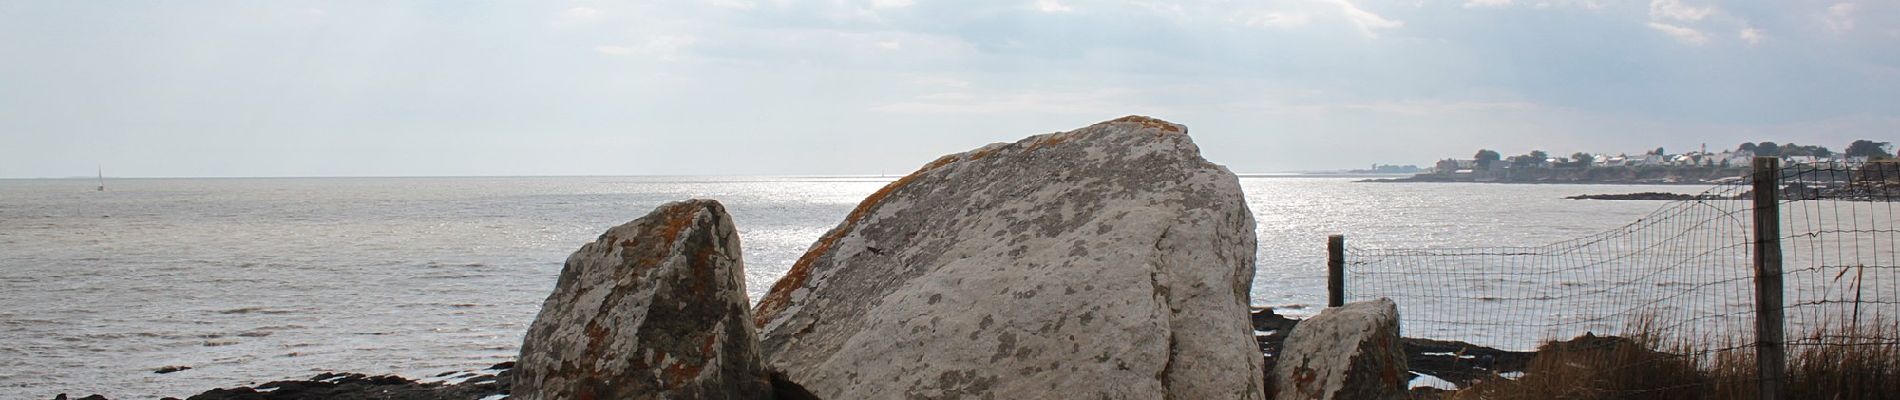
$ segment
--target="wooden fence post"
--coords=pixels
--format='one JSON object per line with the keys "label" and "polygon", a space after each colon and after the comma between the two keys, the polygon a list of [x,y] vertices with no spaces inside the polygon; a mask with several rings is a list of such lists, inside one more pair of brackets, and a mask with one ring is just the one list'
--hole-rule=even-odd
{"label": "wooden fence post", "polygon": [[1785,368],[1782,258],[1780,243],[1779,194],[1781,175],[1778,159],[1774,157],[1756,157],[1752,169],[1754,225],[1753,249],[1756,316],[1755,327],[1759,386],[1759,398],[1765,400],[1782,400],[1782,389],[1784,385]]}
{"label": "wooden fence post", "polygon": [[1328,307],[1336,307],[1343,306],[1345,302],[1345,291],[1344,268],[1345,263],[1344,248],[1344,235],[1330,235],[1328,239]]}

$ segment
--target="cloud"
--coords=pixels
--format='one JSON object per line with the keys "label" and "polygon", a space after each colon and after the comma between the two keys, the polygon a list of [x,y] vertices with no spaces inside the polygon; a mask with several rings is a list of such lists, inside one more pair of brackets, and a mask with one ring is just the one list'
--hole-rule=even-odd
{"label": "cloud", "polygon": [[1326,0],[1328,2],[1336,5],[1344,17],[1368,37],[1376,37],[1375,30],[1388,29],[1394,29],[1404,26],[1403,21],[1386,18],[1363,9],[1346,0]]}
{"label": "cloud", "polygon": [[967,115],[972,114],[1127,114],[1131,110],[1140,110],[1147,113],[1164,113],[1161,107],[1131,100],[1143,97],[1139,91],[1126,88],[1107,87],[1103,88],[1076,90],[1024,90],[999,93],[979,93],[968,91],[944,92],[924,95],[908,100],[882,104],[871,107],[871,111],[887,113],[906,114]]}
{"label": "cloud", "polygon": [[1765,37],[1763,31],[1757,28],[1744,28],[1738,32],[1738,38],[1752,46],[1758,45]]}
{"label": "cloud", "polygon": [[1514,4],[1514,0],[1468,0],[1462,6],[1466,8],[1491,8],[1508,7]]}
{"label": "cloud", "polygon": [[1858,4],[1852,3],[1837,3],[1827,8],[1827,13],[1823,15],[1823,21],[1826,27],[1830,32],[1839,33],[1850,31],[1855,28],[1854,14],[1858,9]]}
{"label": "cloud", "polygon": [[1593,11],[1602,10],[1605,6],[1596,0],[1557,0],[1553,1],[1539,1],[1534,7],[1544,9],[1555,7],[1570,7]]}
{"label": "cloud", "polygon": [[970,87],[970,82],[960,79],[945,77],[928,77],[911,80],[911,83],[918,86],[933,87],[962,88]]}
{"label": "cloud", "polygon": [[590,20],[598,18],[601,14],[599,10],[588,7],[573,7],[562,13],[563,17],[573,20]]}
{"label": "cloud", "polygon": [[1310,22],[1310,15],[1299,12],[1265,12],[1247,16],[1242,20],[1247,26],[1287,29],[1297,28],[1306,25]]}
{"label": "cloud", "polygon": [[745,11],[751,11],[757,9],[757,4],[750,1],[742,0],[710,0],[708,3],[716,7],[738,10]]}
{"label": "cloud", "polygon": [[601,18],[603,13],[598,9],[587,7],[573,7],[563,11],[557,15],[554,20],[555,24],[561,26],[577,26],[591,24],[597,21]]}
{"label": "cloud", "polygon": [[640,51],[639,48],[623,46],[603,45],[599,46],[596,46],[594,50],[599,53],[613,55],[627,55],[634,54]]}
{"label": "cloud", "polygon": [[690,36],[682,36],[662,35],[648,38],[645,42],[635,45],[601,45],[594,48],[596,52],[607,55],[616,56],[626,56],[635,55],[648,56],[660,61],[670,62],[677,61],[682,50],[697,43],[697,38]]}
{"label": "cloud", "polygon": [[1525,101],[1499,100],[1468,100],[1412,99],[1333,102],[1305,99],[1294,101],[1283,99],[1264,99],[1221,104],[1222,109],[1244,112],[1280,115],[1300,115],[1314,117],[1349,115],[1365,115],[1440,116],[1456,114],[1487,114],[1503,112],[1518,112],[1545,109],[1537,104]]}
{"label": "cloud", "polygon": [[1685,5],[1679,0],[1652,0],[1650,7],[1650,17],[1655,20],[1672,20],[1688,22],[1700,21],[1712,14],[1715,10],[1713,6],[1697,7]]}
{"label": "cloud", "polygon": [[1038,11],[1045,13],[1062,13],[1073,12],[1073,8],[1056,0],[1039,0],[1034,3],[1034,8]]}
{"label": "cloud", "polygon": [[1668,35],[1683,43],[1697,46],[1705,44],[1709,41],[1709,37],[1705,34],[1695,29],[1663,23],[1657,22],[1652,22],[1647,25],[1653,29],[1659,31]]}
{"label": "cloud", "polygon": [[884,9],[905,8],[914,5],[914,0],[871,0],[871,7],[874,9]]}
{"label": "cloud", "polygon": [[1495,111],[1517,111],[1538,109],[1537,105],[1529,102],[1515,101],[1470,101],[1466,100],[1454,101],[1432,100],[1401,100],[1343,104],[1338,106],[1339,109],[1368,111],[1380,113],[1412,115],[1435,115],[1453,113],[1479,113]]}

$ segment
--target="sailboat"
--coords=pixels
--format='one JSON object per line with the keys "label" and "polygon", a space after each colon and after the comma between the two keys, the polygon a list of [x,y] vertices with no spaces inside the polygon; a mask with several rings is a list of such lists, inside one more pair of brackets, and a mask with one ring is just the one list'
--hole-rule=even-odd
{"label": "sailboat", "polygon": [[96,190],[101,192],[105,191],[105,184],[103,178],[103,169],[101,164],[98,169],[98,175],[99,185]]}

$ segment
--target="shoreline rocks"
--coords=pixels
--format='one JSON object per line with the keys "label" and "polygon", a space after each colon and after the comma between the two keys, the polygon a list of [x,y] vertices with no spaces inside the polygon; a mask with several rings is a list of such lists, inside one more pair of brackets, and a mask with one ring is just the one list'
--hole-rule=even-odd
{"label": "shoreline rocks", "polygon": [[[184,400],[379,400],[393,399],[414,400],[470,400],[501,397],[509,393],[514,362],[504,362],[483,370],[447,374],[433,378],[416,380],[390,375],[375,376],[346,373],[324,373],[305,380],[282,380],[246,387],[211,389]],[[106,400],[96,395],[85,399]]]}
{"label": "shoreline rocks", "polygon": [[689,200],[663,204],[647,215],[611,229],[570,256],[552,292],[526,335],[516,369],[513,397],[520,400],[660,397],[684,399],[770,399],[772,393],[769,372],[764,368],[745,290],[740,242],[730,216],[719,202],[708,200]]}
{"label": "shoreline rocks", "polygon": [[942,157],[870,196],[810,249],[763,299],[754,313],[761,328],[768,363],[826,398],[1033,398],[1055,393],[1078,398],[1263,398],[1261,359],[1248,329],[1247,306],[1255,243],[1252,218],[1233,173],[1203,159],[1182,126],[1135,115],[1067,132],[1047,134]]}
{"label": "shoreline rocks", "polygon": [[1407,397],[1407,384],[1410,379],[1399,331],[1399,317],[1396,305],[1391,299],[1380,298],[1326,309],[1316,316],[1302,321],[1293,328],[1282,348],[1272,375],[1272,385],[1277,391],[1276,399],[1285,400],[1357,399],[1403,399]]}
{"label": "shoreline rocks", "polygon": [[[1460,341],[1438,340],[1421,338],[1401,337],[1410,381],[1420,375],[1429,375],[1460,387],[1465,387],[1500,374],[1523,373],[1536,353],[1503,350]],[[1279,316],[1272,307],[1254,310],[1253,317],[1254,330],[1269,371],[1275,367],[1288,333],[1303,320]]]}

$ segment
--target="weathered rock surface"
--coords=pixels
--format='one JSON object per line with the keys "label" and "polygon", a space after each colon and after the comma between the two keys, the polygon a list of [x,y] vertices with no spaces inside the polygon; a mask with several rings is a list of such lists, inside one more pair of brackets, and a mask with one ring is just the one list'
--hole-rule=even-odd
{"label": "weathered rock surface", "polygon": [[672,399],[770,399],[771,387],[746,299],[740,244],[730,217],[716,200],[690,200],[663,205],[644,217],[611,229],[569,257],[554,289],[528,332],[516,367],[513,397],[520,400],[665,398]]}
{"label": "weathered rock surface", "polygon": [[1409,376],[1399,332],[1397,305],[1389,299],[1381,299],[1352,303],[1324,310],[1317,316],[1299,322],[1287,338],[1271,375],[1279,400],[1356,399],[1404,399],[1407,395],[1406,386]]}
{"label": "weathered rock surface", "polygon": [[824,398],[859,399],[914,398],[1263,399],[1261,358],[1250,332],[1247,305],[1255,251],[1254,223],[1234,174],[1203,159],[1181,125],[1133,115],[1068,132],[1046,134],[943,157],[868,197],[838,226],[823,236],[764,297],[755,313],[763,332],[768,363]]}

